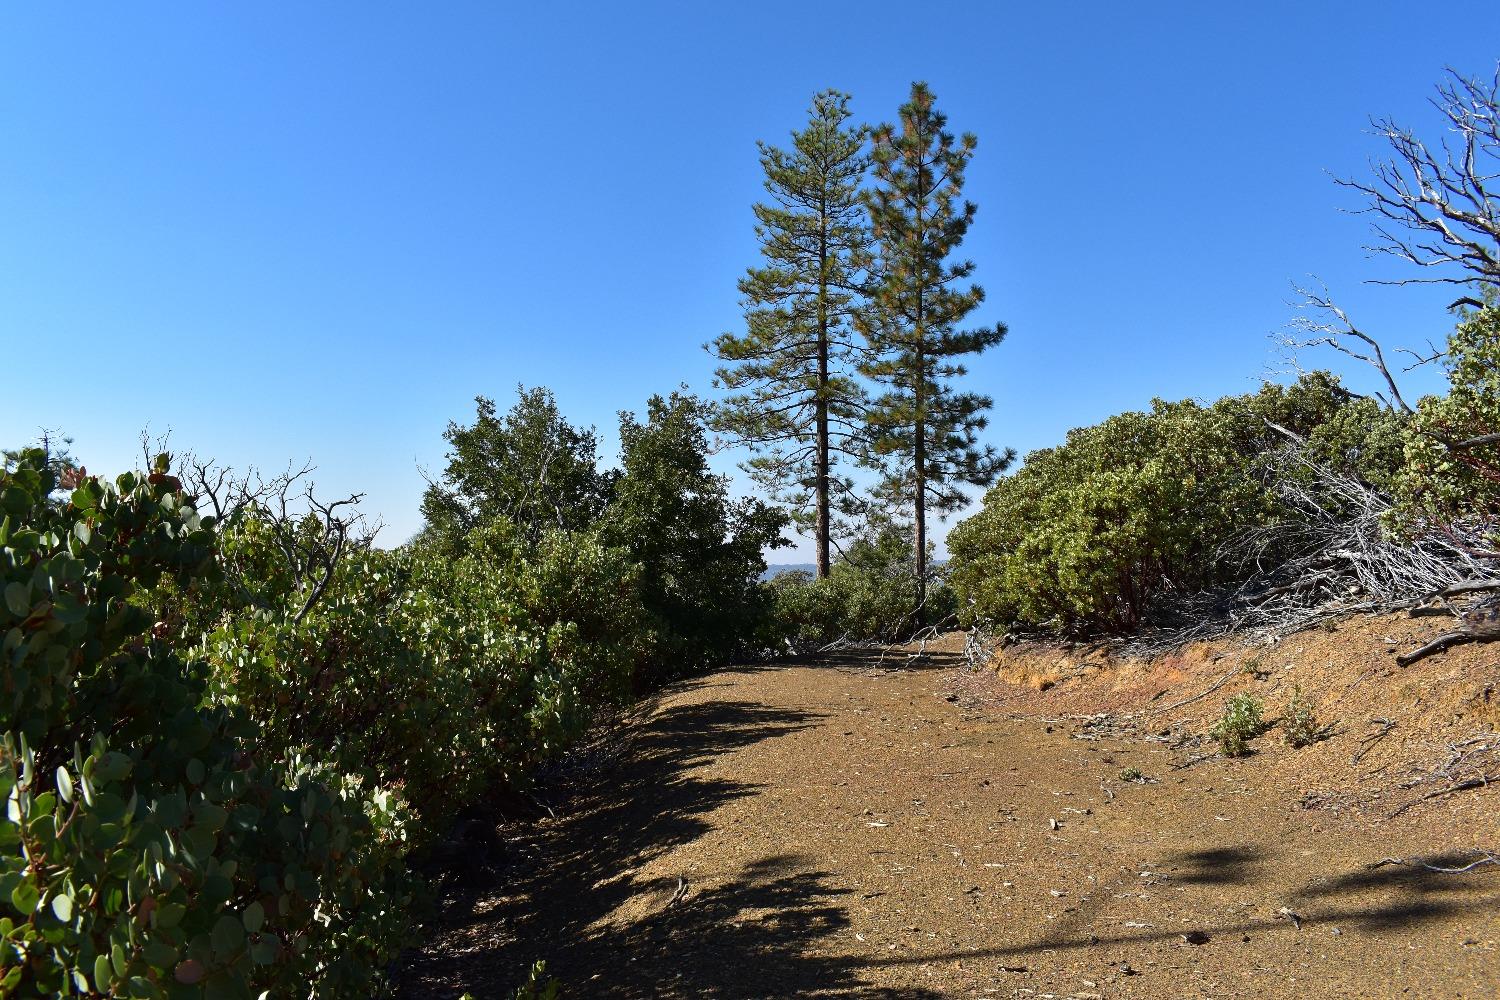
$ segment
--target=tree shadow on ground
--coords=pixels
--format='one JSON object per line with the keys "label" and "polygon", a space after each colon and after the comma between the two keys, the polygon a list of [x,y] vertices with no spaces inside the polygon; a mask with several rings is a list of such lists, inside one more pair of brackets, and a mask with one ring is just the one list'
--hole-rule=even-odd
{"label": "tree shadow on ground", "polygon": [[[1441,873],[1420,867],[1368,866],[1330,877],[1313,878],[1286,897],[1267,897],[1257,911],[1238,919],[1208,918],[1176,928],[1120,931],[1118,922],[1105,923],[1094,907],[1082,907],[1038,938],[1028,942],[949,954],[918,954],[874,960],[876,965],[907,965],[944,959],[989,957],[1006,960],[1052,952],[1105,947],[1117,952],[1122,947],[1170,942],[1188,947],[1249,934],[1299,934],[1313,927],[1342,927],[1371,933],[1416,930],[1431,922],[1493,912],[1500,904],[1500,867],[1479,868],[1464,874]],[[1168,870],[1164,883],[1205,887],[1256,884],[1268,865],[1288,863],[1267,849],[1237,844],[1168,855],[1158,867]],[[1473,854],[1438,854],[1424,860],[1435,867],[1456,868],[1475,859]],[[1095,899],[1106,899],[1118,885],[1109,885]]]}
{"label": "tree shadow on ground", "polygon": [[441,924],[427,930],[434,943],[399,972],[399,996],[453,998],[467,990],[483,998],[508,996],[533,961],[543,959],[568,996],[615,998],[909,997],[917,1000],[937,995],[908,989],[895,993],[866,986],[858,959],[817,954],[821,942],[850,924],[843,898],[847,893],[807,859],[794,855],[754,859],[702,886],[639,873],[641,865],[708,832],[707,813],[736,798],[756,793],[758,785],[692,772],[728,752],[809,727],[823,716],[722,699],[659,709],[633,728],[611,760],[575,783],[558,817],[514,830],[486,850],[502,859],[470,858],[450,880]]}
{"label": "tree shadow on ground", "polygon": [[1252,882],[1256,874],[1256,864],[1264,859],[1264,852],[1249,845],[1236,844],[1217,848],[1175,852],[1168,854],[1159,865],[1170,873],[1172,884],[1215,885],[1242,885]]}

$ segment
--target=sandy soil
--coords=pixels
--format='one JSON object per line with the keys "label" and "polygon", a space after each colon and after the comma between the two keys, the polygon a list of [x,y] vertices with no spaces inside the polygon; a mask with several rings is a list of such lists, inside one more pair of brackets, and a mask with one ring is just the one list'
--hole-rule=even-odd
{"label": "sandy soil", "polygon": [[[1500,792],[1491,787],[1421,798],[1492,762],[1481,754],[1438,776],[1456,743],[1494,728],[1495,647],[1452,652],[1399,673],[1389,666],[1389,647],[1407,641],[1407,621],[1373,619],[1353,629],[1297,637],[1267,651],[1204,646],[1155,663],[1117,663],[1098,651],[1019,647],[1003,654],[996,673],[965,673],[949,646],[920,661],[866,658],[728,671],[675,686],[642,708],[568,781],[543,793],[555,816],[469,830],[449,860],[443,921],[401,973],[405,997],[507,996],[531,960],[544,958],[569,997],[1496,997],[1500,988],[1500,867],[1455,875],[1375,862],[1391,857],[1463,864],[1476,846],[1500,848]],[[1330,740],[1294,751],[1270,731],[1247,759],[1216,758],[1202,733],[1228,693],[1253,690],[1273,717],[1293,682],[1312,694],[1335,731]],[[1173,706],[1228,677],[1219,690],[1178,709]]]}

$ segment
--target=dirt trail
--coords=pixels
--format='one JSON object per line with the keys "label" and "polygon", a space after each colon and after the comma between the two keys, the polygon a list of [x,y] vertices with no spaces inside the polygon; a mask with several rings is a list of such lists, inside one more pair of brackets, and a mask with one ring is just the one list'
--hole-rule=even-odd
{"label": "dirt trail", "polygon": [[[404,975],[404,996],[502,996],[534,958],[544,958],[569,997],[1149,997],[1328,996],[1495,997],[1500,988],[1500,869],[1455,876],[1371,863],[1388,856],[1434,855],[1496,841],[1494,790],[1425,805],[1386,822],[1299,808],[1297,786],[1250,760],[1213,760],[1174,770],[1185,754],[1139,739],[1076,739],[1074,725],[1003,716],[952,694],[953,664],[893,671],[847,662],[728,671],[675,686],[640,711],[605,762],[581,778],[555,818],[503,829],[496,842],[475,839],[437,935]],[[1126,767],[1157,781],[1122,782]]]}

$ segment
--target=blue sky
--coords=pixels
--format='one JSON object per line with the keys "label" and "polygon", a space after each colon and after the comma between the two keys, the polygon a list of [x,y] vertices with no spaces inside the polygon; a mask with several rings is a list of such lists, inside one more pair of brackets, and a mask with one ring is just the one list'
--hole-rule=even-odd
{"label": "blue sky", "polygon": [[755,140],[779,141],[802,124],[811,94],[830,85],[851,92],[862,119],[889,120],[914,79],[929,80],[954,127],[980,136],[967,193],[981,208],[965,249],[989,295],[975,323],[1006,320],[1011,338],[972,365],[971,385],[996,397],[990,440],[1023,451],[1056,443],[1067,430],[1151,400],[1247,391],[1276,363],[1268,337],[1292,317],[1290,282],[1315,272],[1367,328],[1399,344],[1443,336],[1451,290],[1378,288],[1363,279],[1402,275],[1397,263],[1365,254],[1366,220],[1339,212],[1357,205],[1327,174],[1358,175],[1380,150],[1367,118],[1388,113],[1423,130],[1433,121],[1425,102],[1445,66],[1487,75],[1500,57],[1500,4],[1446,2],[1441,27],[1408,3],[1115,4],[649,3],[12,4],[0,9],[0,333],[7,371],[0,397],[0,443],[15,444],[44,427],[64,429],[91,470],[116,471],[132,461],[143,426],[235,466],[313,459],[327,491],[364,491],[393,544],[418,527],[419,467],[441,468],[445,422],[470,417],[476,393],[508,400],[516,383],[549,385],[575,422],[598,425],[613,452],[615,412],[682,383],[709,392],[713,364],[700,345],[740,321],[735,280],[756,258],[749,206],[762,194]]}

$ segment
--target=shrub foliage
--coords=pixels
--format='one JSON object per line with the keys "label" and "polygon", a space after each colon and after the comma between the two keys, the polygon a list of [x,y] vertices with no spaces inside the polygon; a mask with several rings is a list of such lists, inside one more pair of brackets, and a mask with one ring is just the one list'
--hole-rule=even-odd
{"label": "shrub foliage", "polygon": [[319,996],[369,996],[375,971],[401,940],[408,892],[403,864],[405,811],[395,798],[329,762],[265,752],[249,715],[237,705],[207,697],[213,683],[209,664],[155,623],[136,598],[165,578],[188,590],[214,571],[215,534],[161,463],[150,476],[124,475],[112,483],[84,476],[66,496],[44,453],[34,450],[0,476],[0,562],[5,598],[0,614],[7,674],[0,770],[8,811],[0,827],[0,989],[13,996],[224,997],[297,994],[315,980]]}
{"label": "shrub foliage", "polygon": [[[707,467],[702,405],[687,395],[652,400],[645,424],[623,418],[624,470],[600,474],[588,448],[566,467],[575,489],[548,502],[517,502],[522,467],[568,443],[593,440],[558,419],[549,394],[530,392],[509,416],[462,435],[461,475],[449,476],[435,529],[393,551],[377,551],[324,505],[300,517],[262,492],[190,497],[161,455],[151,473],[104,482],[39,449],[9,455],[0,479],[1,621],[7,681],[0,725],[0,789],[8,798],[0,839],[0,996],[371,997],[382,991],[381,973],[410,935],[416,889],[408,858],[496,785],[519,786],[633,690],[749,652],[767,628],[762,549],[778,541],[784,515],[755,501],[735,501]],[[201,493],[223,479],[200,476]]]}
{"label": "shrub foliage", "polygon": [[949,539],[953,583],[964,619],[1074,632],[1120,633],[1139,627],[1164,593],[1221,585],[1244,570],[1224,557],[1224,545],[1241,533],[1282,516],[1271,487],[1269,459],[1290,435],[1306,440],[1319,456],[1370,478],[1391,478],[1400,452],[1391,417],[1366,400],[1353,400],[1329,375],[1311,375],[1290,386],[1267,385],[1255,394],[1224,398],[1213,404],[1156,401],[1150,411],[1120,414],[1094,426],[1070,432],[1064,445],[1029,454],[1022,469],[990,490],[979,513],[955,527]]}

